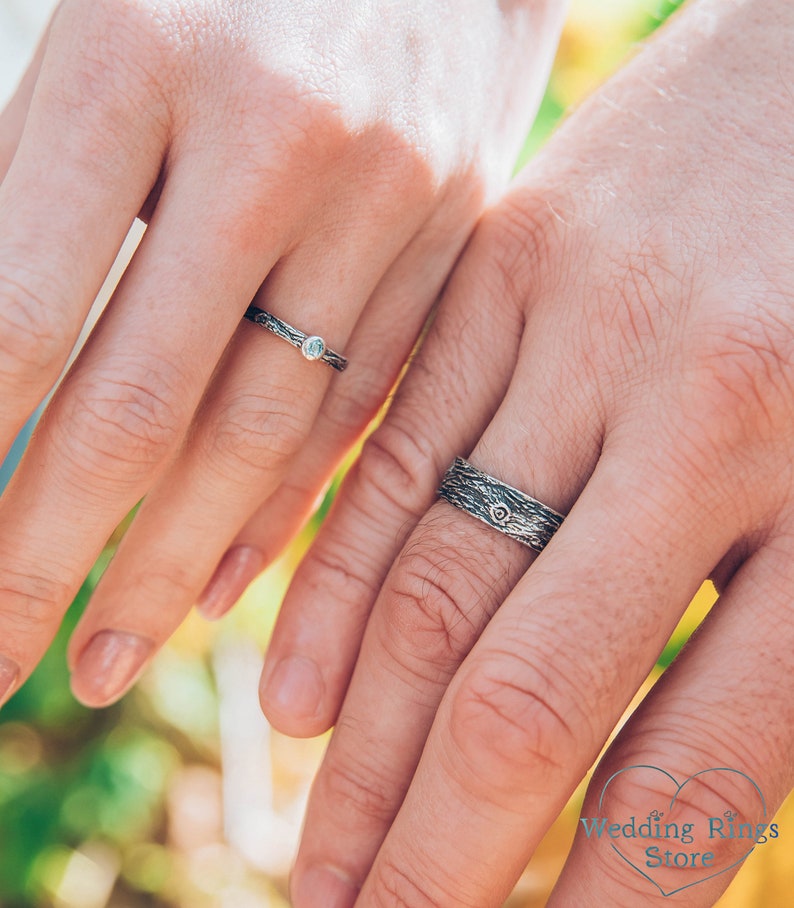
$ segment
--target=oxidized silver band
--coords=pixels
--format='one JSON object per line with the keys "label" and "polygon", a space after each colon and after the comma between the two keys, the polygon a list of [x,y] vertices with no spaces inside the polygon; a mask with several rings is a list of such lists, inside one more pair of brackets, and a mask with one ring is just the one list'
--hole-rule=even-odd
{"label": "oxidized silver band", "polygon": [[323,339],[315,335],[307,335],[266,311],[254,306],[249,306],[244,317],[270,331],[300,350],[304,357],[311,361],[320,360],[341,373],[348,366],[348,360],[343,356],[327,348]]}
{"label": "oxidized silver band", "polygon": [[457,457],[447,471],[439,490],[439,495],[451,504],[539,553],[549,543],[553,535],[562,523],[564,516],[524,493],[475,468],[462,458]]}

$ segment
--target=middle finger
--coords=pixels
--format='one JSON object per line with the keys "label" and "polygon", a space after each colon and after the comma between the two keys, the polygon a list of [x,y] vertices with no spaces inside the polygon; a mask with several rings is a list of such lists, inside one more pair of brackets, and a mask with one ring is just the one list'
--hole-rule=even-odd
{"label": "middle finger", "polygon": [[215,365],[262,277],[277,256],[272,238],[242,248],[229,237],[220,242],[214,232],[226,200],[222,187],[212,217],[207,218],[207,199],[196,197],[195,184],[224,186],[213,161],[196,159],[181,168],[175,165],[148,230],[119,290],[49,407],[0,505],[0,638],[3,656],[18,665],[20,681],[31,671],[48,644],[64,612],[114,527],[145,493],[180,440]]}

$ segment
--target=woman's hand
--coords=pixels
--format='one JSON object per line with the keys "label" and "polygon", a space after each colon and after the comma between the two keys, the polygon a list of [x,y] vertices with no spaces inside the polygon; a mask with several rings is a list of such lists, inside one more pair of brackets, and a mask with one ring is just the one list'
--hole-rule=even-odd
{"label": "woman's hand", "polygon": [[[770,814],[791,786],[794,736],[792,584],[794,580],[794,158],[794,8],[789,2],[702,0],[683,12],[658,39],[574,116],[480,226],[455,272],[431,332],[381,428],[371,437],[285,601],[263,676],[262,702],[271,721],[291,734],[315,734],[337,722],[326,758],[315,784],[293,882],[295,906],[496,906],[502,903],[536,845],[587,770],[655,661],[693,593],[710,574],[722,590],[722,600],[694,640],[625,727],[596,772],[584,816],[645,816],[673,796],[652,774],[624,773],[598,798],[611,774],[634,764],[654,764],[681,780],[705,768],[732,767],[758,782]],[[582,832],[550,905],[711,905],[726,884],[752,843],[705,837],[704,819],[731,809],[748,821],[759,805],[753,786],[734,784],[738,774],[691,784],[681,811],[702,834],[690,851],[713,854],[707,869],[662,868],[661,887],[690,886],[665,901],[652,882]],[[534,566],[531,551],[442,501],[433,504],[443,472],[456,455],[569,516]]]}
{"label": "woman's hand", "polygon": [[[39,660],[70,601],[111,531],[140,498],[148,496],[71,643],[74,691],[87,704],[104,705],[120,695],[198,597],[238,530],[267,502],[223,564],[203,600],[206,613],[218,615],[301,524],[338,460],[384,401],[483,202],[504,182],[549,67],[561,16],[558,3],[484,0],[344,3],[284,0],[63,0],[29,73],[0,122],[0,165],[9,167],[0,195],[0,456],[59,376],[100,286],[136,214],[148,220],[148,230],[114,298],[50,405],[0,508],[0,702],[25,678]],[[283,340],[241,319],[252,300],[290,324],[323,337],[351,360],[345,375],[306,360]]]}

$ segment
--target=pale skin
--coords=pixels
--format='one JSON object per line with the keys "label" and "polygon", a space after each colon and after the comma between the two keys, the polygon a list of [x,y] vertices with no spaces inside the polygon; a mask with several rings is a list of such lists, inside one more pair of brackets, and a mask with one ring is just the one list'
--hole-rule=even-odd
{"label": "pale skin", "polygon": [[[593,817],[604,781],[627,764],[662,765],[681,779],[709,767],[734,767],[757,781],[772,813],[793,785],[794,701],[792,690],[794,547],[794,251],[790,238],[794,213],[794,9],[789,2],[704,0],[685,11],[571,119],[482,221],[454,273],[429,336],[382,426],[367,444],[285,601],[263,675],[262,702],[270,721],[289,734],[309,735],[337,725],[313,791],[292,884],[295,908],[495,907],[502,903],[541,838],[597,755],[703,579],[714,576],[722,598],[694,640],[623,729],[595,772],[583,813]],[[570,516],[537,561],[527,550],[434,497],[438,482],[456,454]],[[712,906],[737,868],[665,898],[645,879],[582,836],[581,829],[550,906]],[[724,782],[692,789],[687,806],[700,820],[727,807],[751,816],[758,803],[751,787]],[[614,791],[616,802],[640,817],[659,801],[658,780],[625,776]],[[736,842],[712,841],[705,866],[731,864]]]}
{"label": "pale skin", "polygon": [[[794,168],[791,159],[794,10],[784,1],[700,0],[576,115],[481,223],[452,278],[431,333],[382,427],[370,441],[286,600],[263,677],[263,706],[275,725],[295,735],[337,726],[313,794],[293,881],[295,906],[497,906],[599,749],[703,577],[714,573],[724,593],[719,609],[618,739],[598,770],[595,785],[627,762],[665,762],[682,777],[707,765],[740,765],[776,805],[791,786],[792,699],[785,681],[794,639],[789,600],[792,577],[792,339]],[[197,107],[146,103],[152,149],[120,144],[99,158],[85,149],[128,125],[117,107],[65,106],[108,127],[57,147],[57,168],[43,168],[34,151],[44,142],[47,90],[40,89],[0,201],[0,215],[17,225],[8,262],[36,253],[23,274],[40,276],[39,261],[54,259],[58,283],[27,292],[88,303],[105,265],[134,213],[154,211],[146,243],[110,311],[57,399],[1,509],[6,656],[22,678],[33,666],[112,523],[146,490],[153,490],[72,645],[76,692],[87,702],[107,703],[126,689],[140,666],[110,647],[99,653],[100,678],[79,674],[80,655],[98,631],[122,630],[127,651],[147,659],[183,614],[247,516],[270,498],[237,538],[256,554],[209,599],[217,614],[249,573],[281,546],[347,445],[388,388],[385,379],[365,406],[344,398],[338,383],[238,318],[266,276],[262,302],[289,300],[289,321],[312,326],[324,318],[332,346],[369,365],[365,386],[394,375],[428,308],[420,304],[392,364],[375,341],[403,321],[416,263],[391,271],[411,250],[410,237],[380,269],[369,256],[396,232],[386,224],[379,245],[367,220],[365,278],[353,247],[324,291],[321,240],[339,221],[317,222],[318,198],[342,159],[338,188],[356,180],[362,157],[334,151],[301,166],[313,141],[293,148],[306,197],[288,198],[278,169],[262,197],[243,178],[201,129],[191,137]],[[527,551],[434,498],[439,477],[458,454],[570,516],[535,566]],[[552,905],[710,905],[731,879],[728,873],[665,900],[580,839],[552,899]],[[3,375],[21,403],[5,424],[8,441],[67,353],[52,340],[46,381],[39,347],[25,347],[23,331],[4,347]],[[222,481],[193,460],[222,457],[215,440],[239,394],[246,403],[225,443],[246,448]],[[172,407],[160,409],[137,396],[155,361],[209,371],[159,377],[158,392],[180,385]],[[107,363],[128,365],[133,399],[88,393],[110,386]],[[272,450],[294,412],[296,388],[311,397],[289,450]],[[233,334],[234,352],[217,372],[185,447],[181,441],[215,364]],[[558,18],[538,5],[537,48],[551,42]],[[293,201],[299,213],[282,246],[273,235],[273,210],[288,220]],[[447,250],[460,227],[458,208],[435,239]],[[164,160],[173,161],[155,205],[146,201]],[[643,810],[648,792],[628,786],[620,797]],[[72,157],[93,170],[78,192]],[[282,423],[252,404],[280,400]],[[263,342],[268,352],[269,395],[260,386]],[[24,94],[2,124],[11,130],[27,100]],[[475,150],[450,172],[470,175]],[[80,459],[64,457],[67,439],[78,439]],[[130,455],[130,423],[146,428]],[[323,445],[303,442],[318,419]],[[213,226],[182,234],[209,211]],[[190,173],[204,194],[190,208]],[[41,211],[25,195],[31,184],[40,187]],[[53,211],[48,201],[56,190],[68,203]],[[183,334],[199,300],[203,316]],[[217,186],[218,209],[207,201],[207,187]],[[151,295],[169,300],[167,320]],[[376,316],[399,305],[401,319]]]}
{"label": "pale skin", "polygon": [[[301,526],[337,464],[385,399],[483,205],[502,191],[548,72],[563,13],[557,4],[487,0],[358,3],[279,0],[64,0],[19,91],[0,120],[1,185],[0,205],[0,455],[59,376],[105,274],[136,215],[148,221],[148,232],[104,316],[53,399],[0,506],[0,703],[19,687],[44,653],[66,609],[113,528],[145,494],[145,501],[70,643],[73,691],[86,705],[103,706],[120,697],[197,600],[208,617],[218,617]],[[297,327],[322,336],[355,364],[343,375],[304,359],[282,340],[241,319],[251,300]]]}

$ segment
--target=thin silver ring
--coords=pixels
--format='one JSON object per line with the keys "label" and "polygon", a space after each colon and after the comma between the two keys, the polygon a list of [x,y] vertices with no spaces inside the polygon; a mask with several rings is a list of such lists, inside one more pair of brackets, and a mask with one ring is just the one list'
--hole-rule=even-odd
{"label": "thin silver ring", "polygon": [[441,497],[451,504],[537,552],[542,552],[564,520],[564,515],[517,489],[479,470],[460,457],[456,457],[446,473],[438,492]]}
{"label": "thin silver ring", "polygon": [[308,335],[290,325],[270,313],[255,306],[249,306],[244,317],[270,331],[300,350],[305,359],[312,361],[322,361],[339,372],[344,371],[348,364],[348,360],[342,355],[331,350],[327,347],[323,338],[317,335]]}

